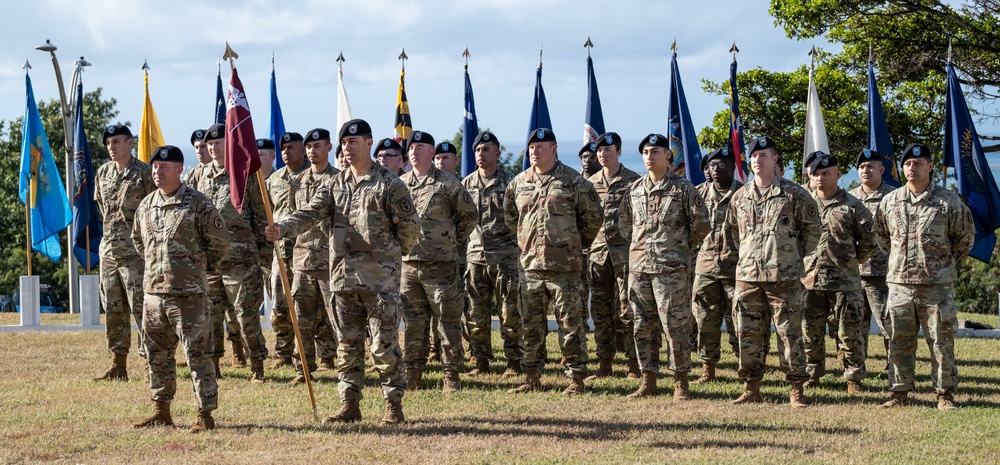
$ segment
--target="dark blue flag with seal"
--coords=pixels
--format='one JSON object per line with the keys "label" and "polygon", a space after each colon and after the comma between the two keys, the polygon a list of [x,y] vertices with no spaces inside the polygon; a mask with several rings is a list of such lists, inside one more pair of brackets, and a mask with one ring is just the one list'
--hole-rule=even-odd
{"label": "dark blue flag with seal", "polygon": [[475,110],[473,90],[467,66],[464,75],[465,82],[464,103],[462,157],[461,162],[461,173],[462,179],[476,170],[475,154],[473,145],[479,133],[478,124]]}
{"label": "dark blue flag with seal", "polygon": [[894,151],[884,114],[881,97],[876,84],[873,62],[869,61],[867,69],[868,77],[868,148],[881,155],[883,163],[885,169],[882,176],[883,183],[893,187],[901,187],[901,183],[898,168],[895,162]]}
{"label": "dark blue flag with seal", "polygon": [[99,263],[99,249],[103,234],[103,226],[99,216],[94,198],[95,188],[95,172],[84,128],[83,109],[83,86],[81,81],[78,85],[76,91],[76,104],[74,136],[74,180],[75,190],[72,201],[73,223],[73,254],[79,262],[88,272]]}
{"label": "dark blue flag with seal", "polygon": [[277,151],[275,160],[276,169],[286,166],[280,152],[280,138],[286,132],[279,100],[276,91],[276,82],[275,71],[272,62],[272,70],[270,80],[270,116],[268,137],[274,144]]}
{"label": "dark blue flag with seal", "polygon": [[599,92],[593,65],[592,58],[588,55],[587,59],[588,81],[587,107],[586,114],[583,144],[595,142],[600,135],[606,132]]}
{"label": "dark blue flag with seal", "polygon": [[536,84],[526,140],[522,164],[522,171],[527,169],[531,166],[528,152],[527,143],[534,131],[541,128],[552,129],[551,121],[544,92],[542,85],[542,67],[540,63],[536,73]]}
{"label": "dark blue flag with seal", "polygon": [[668,135],[674,158],[674,173],[685,177],[695,185],[702,184],[705,180],[704,173],[700,170],[701,154],[685,96],[677,63],[677,55],[674,51],[671,62],[671,86],[668,111]]}
{"label": "dark blue flag with seal", "polygon": [[221,67],[217,77],[217,91],[215,105],[215,115],[214,120],[215,124],[225,124],[226,111],[227,111],[225,95],[223,91],[223,87],[221,77]]}

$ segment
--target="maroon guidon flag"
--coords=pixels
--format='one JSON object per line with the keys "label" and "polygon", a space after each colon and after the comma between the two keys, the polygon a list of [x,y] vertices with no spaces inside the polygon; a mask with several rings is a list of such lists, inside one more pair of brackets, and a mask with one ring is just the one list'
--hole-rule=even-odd
{"label": "maroon guidon flag", "polygon": [[226,135],[225,140],[225,161],[230,177],[230,193],[231,201],[238,211],[242,213],[243,203],[246,196],[246,188],[249,176],[257,172],[261,164],[249,106],[237,70],[233,66],[227,101],[227,108],[225,122]]}

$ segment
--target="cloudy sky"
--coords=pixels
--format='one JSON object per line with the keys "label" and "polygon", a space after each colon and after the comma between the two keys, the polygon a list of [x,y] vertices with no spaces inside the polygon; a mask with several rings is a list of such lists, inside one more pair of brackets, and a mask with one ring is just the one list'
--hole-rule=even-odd
{"label": "cloudy sky", "polygon": [[[78,0],[37,0],[30,2],[4,2],[0,8],[9,25],[0,31],[0,119],[12,119],[24,113],[23,62],[30,58],[32,81],[37,99],[59,98],[48,54],[33,49],[47,39],[59,47],[57,54],[68,86],[74,60],[83,56],[94,65],[84,71],[85,91],[99,87],[118,101],[119,119],[137,129],[141,116],[143,89],[142,62],[150,62],[150,93],[167,142],[182,147],[193,161],[187,139],[193,129],[207,127],[213,118],[217,63],[227,40],[241,57],[237,62],[254,117],[258,136],[267,136],[268,84],[273,52],[286,128],[303,133],[314,127],[336,128],[337,55],[343,51],[345,81],[354,116],[369,120],[378,138],[391,135],[402,48],[406,48],[406,88],[414,127],[443,139],[452,137],[461,125],[463,110],[463,48],[470,47],[470,67],[480,128],[490,127],[511,150],[518,150],[527,128],[539,48],[544,45],[544,85],[555,130],[564,153],[575,154],[582,140],[586,98],[586,40],[589,35],[596,46],[592,50],[607,129],[619,132],[626,141],[636,141],[649,132],[665,132],[671,41],[677,39],[679,64],[695,126],[708,125],[714,113],[726,107],[722,98],[701,91],[701,79],[718,81],[728,79],[731,43],[738,42],[740,69],[791,70],[806,62],[811,45],[825,46],[824,40],[798,41],[788,39],[767,13],[767,0],[636,1],[556,0],[376,0],[354,1],[284,0],[218,1]],[[634,147],[626,147],[626,155],[638,156]],[[228,80],[228,65],[223,66],[223,79]]]}

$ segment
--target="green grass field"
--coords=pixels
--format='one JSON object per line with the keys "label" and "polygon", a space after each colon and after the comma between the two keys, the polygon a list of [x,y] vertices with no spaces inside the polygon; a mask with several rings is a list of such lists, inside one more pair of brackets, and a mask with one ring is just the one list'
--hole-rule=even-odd
{"label": "green grass field", "polygon": [[[934,409],[926,345],[920,344],[916,406],[886,411],[875,407],[885,400],[884,349],[874,338],[865,395],[848,397],[832,344],[828,344],[828,373],[821,388],[806,391],[812,407],[794,411],[787,406],[787,385],[779,373],[768,374],[763,387],[767,405],[729,406],[742,389],[735,379],[735,359],[724,342],[719,382],[692,387],[693,400],[681,404],[670,400],[671,380],[660,380],[661,396],[638,400],[624,399],[639,383],[624,378],[624,358],[616,360],[616,377],[589,384],[588,394],[568,399],[559,394],[567,381],[552,362],[543,377],[544,392],[515,395],[505,392],[520,380],[505,380],[496,375],[463,379],[463,390],[446,398],[440,391],[440,365],[430,364],[424,385],[438,388],[407,393],[403,403],[408,423],[398,427],[379,426],[384,405],[373,373],[368,375],[361,424],[331,427],[313,421],[305,388],[286,386],[295,373],[289,368],[266,371],[269,381],[261,386],[249,383],[249,370],[223,366],[216,431],[195,436],[186,432],[196,416],[188,370],[181,369],[173,412],[178,428],[133,429],[128,425],[150,413],[149,388],[136,368],[140,360],[133,352],[129,358],[132,381],[97,384],[90,379],[104,371],[109,361],[101,331],[17,333],[0,332],[0,423],[0,462],[5,463],[292,463],[687,463],[998,463],[1000,454],[1000,340],[960,339],[956,344],[961,381],[957,397],[961,409],[945,413]],[[315,385],[320,416],[330,415],[340,406],[333,372],[317,372]],[[72,324],[79,321],[77,315],[44,315],[42,324]],[[554,335],[549,335],[550,359],[559,357]],[[17,315],[0,314],[0,324],[16,324]],[[492,366],[498,372],[504,363],[497,361]],[[768,364],[777,363],[773,352]]]}

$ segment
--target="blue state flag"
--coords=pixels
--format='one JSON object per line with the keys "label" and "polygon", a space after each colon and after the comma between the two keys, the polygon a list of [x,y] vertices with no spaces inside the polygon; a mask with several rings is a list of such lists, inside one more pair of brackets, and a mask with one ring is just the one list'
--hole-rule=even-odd
{"label": "blue state flag", "polygon": [[881,97],[876,84],[873,62],[869,61],[867,70],[868,74],[868,141],[869,149],[881,155],[883,163],[885,169],[882,176],[883,183],[893,187],[900,187],[901,183],[898,168],[895,162],[894,151],[883,110]]}
{"label": "blue state flag", "polygon": [[951,62],[947,63],[946,113],[943,161],[945,165],[954,168],[958,191],[966,200],[972,213],[976,229],[974,247],[968,255],[989,264],[996,241],[995,230],[1000,227],[1000,193],[984,153],[960,85]]}
{"label": "blue state flag", "polygon": [[99,263],[99,249],[103,234],[103,226],[99,216],[94,198],[95,188],[95,172],[84,127],[83,110],[83,86],[81,81],[78,85],[76,91],[76,105],[74,139],[74,181],[75,188],[72,205],[73,217],[72,239],[74,255],[78,261],[88,272]]}
{"label": "blue state flag", "polygon": [[273,142],[277,151],[275,159],[276,169],[285,166],[281,153],[280,146],[281,148],[280,140],[281,136],[286,132],[279,100],[277,95],[275,71],[272,64],[272,71],[270,79],[270,106],[269,137]]}
{"label": "blue state flag", "polygon": [[528,152],[527,143],[534,131],[541,128],[551,129],[551,121],[544,92],[542,85],[542,68],[540,64],[536,73],[536,85],[526,141],[522,165],[522,170],[526,170],[531,166]]}
{"label": "blue state flag", "polygon": [[215,116],[214,120],[215,124],[225,124],[226,111],[227,111],[225,94],[224,94],[220,71],[217,75],[217,91],[215,105]]}
{"label": "blue state flag", "polygon": [[677,63],[676,51],[671,58],[671,86],[668,113],[668,133],[671,149],[674,155],[674,173],[685,177],[695,185],[705,182],[704,173],[699,169],[702,155],[697,141],[695,129],[692,123],[685,96]]}
{"label": "blue state flag", "polygon": [[478,124],[475,110],[473,90],[469,73],[466,67],[465,74],[464,109],[463,126],[463,140],[462,149],[461,172],[462,178],[466,177],[476,169],[474,146],[475,139],[479,133]]}
{"label": "blue state flag", "polygon": [[583,144],[595,142],[600,135],[606,132],[602,109],[596,77],[594,71],[592,58],[588,55],[587,59],[588,79],[588,85],[587,106],[584,133]]}
{"label": "blue state flag", "polygon": [[59,243],[58,233],[71,223],[72,217],[67,195],[50,148],[34,97],[30,77],[26,74],[27,101],[23,127],[19,189],[19,195],[22,202],[30,207],[30,225],[32,248],[56,263],[63,257]]}

